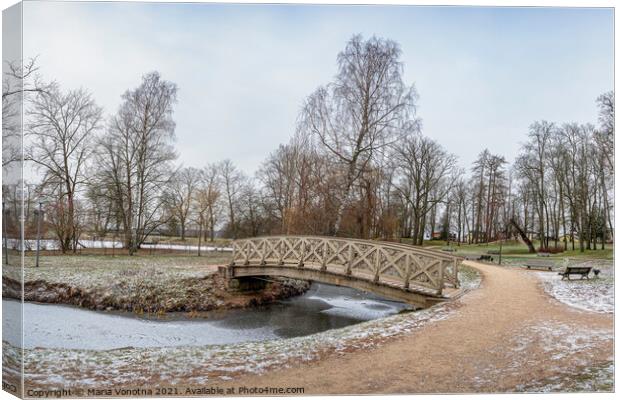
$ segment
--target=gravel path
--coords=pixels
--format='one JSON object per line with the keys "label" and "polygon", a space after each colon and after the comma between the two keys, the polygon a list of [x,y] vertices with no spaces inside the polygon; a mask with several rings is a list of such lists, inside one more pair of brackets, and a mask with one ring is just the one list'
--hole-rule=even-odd
{"label": "gravel path", "polygon": [[[330,356],[311,363],[301,363],[260,376],[249,376],[235,381],[235,385],[262,386],[304,386],[306,394],[484,392],[545,391],[559,391],[571,388],[560,385],[550,385],[549,382],[561,382],[572,375],[583,379],[583,370],[598,366],[608,366],[613,358],[613,314],[594,313],[569,307],[549,297],[542,289],[534,273],[471,262],[465,262],[481,272],[483,276],[481,288],[463,297],[458,312],[449,318],[431,323],[410,334],[374,349]],[[596,385],[589,385],[589,390],[597,390]],[[602,388],[609,390],[609,382]]]}

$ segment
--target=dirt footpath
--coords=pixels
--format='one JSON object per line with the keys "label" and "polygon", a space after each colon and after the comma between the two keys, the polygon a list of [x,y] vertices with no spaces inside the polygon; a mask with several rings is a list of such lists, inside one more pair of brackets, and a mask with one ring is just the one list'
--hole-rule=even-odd
{"label": "dirt footpath", "polygon": [[304,387],[306,394],[394,393],[510,392],[527,388],[536,383],[554,382],[561,375],[579,374],[585,367],[603,365],[613,359],[613,315],[592,313],[572,308],[556,301],[547,295],[534,275],[526,271],[470,262],[465,263],[481,271],[483,278],[481,288],[461,298],[462,305],[453,317],[430,324],[411,334],[373,349],[326,357],[313,363],[292,365],[287,369],[278,369],[261,376],[247,376],[235,380],[234,385],[296,387]]}

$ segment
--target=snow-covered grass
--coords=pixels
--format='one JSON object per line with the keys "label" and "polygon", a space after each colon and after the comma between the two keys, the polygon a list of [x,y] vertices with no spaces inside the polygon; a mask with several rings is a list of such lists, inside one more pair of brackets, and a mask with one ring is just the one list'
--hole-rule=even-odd
{"label": "snow-covered grass", "polygon": [[[23,272],[25,281],[44,280],[51,283],[59,283],[76,284],[82,287],[94,287],[110,279],[126,278],[134,273],[150,275],[152,279],[165,278],[172,274],[176,276],[187,277],[203,276],[211,265],[224,265],[230,261],[230,255],[223,253],[208,253],[203,257],[191,256],[166,256],[160,255],[146,256],[134,256],[120,255],[116,256],[94,255],[67,255],[41,256],[39,268],[35,267],[35,257],[27,255],[24,259],[24,268]],[[22,269],[18,266],[3,266],[3,276],[20,276]]]}
{"label": "snow-covered grass", "polygon": [[[83,256],[73,255],[43,257],[38,268],[34,266],[34,257],[25,257],[24,279],[26,286],[26,300],[65,303],[82,305],[86,307],[102,309],[108,307],[120,310],[153,312],[192,309],[195,304],[210,304],[216,295],[217,286],[213,274],[216,269],[208,266],[223,259],[206,257],[143,256],[139,257],[121,256],[116,257],[102,256]],[[213,305],[218,306],[217,300]]]}
{"label": "snow-covered grass", "polygon": [[[275,367],[287,367],[299,362],[317,359],[324,354],[343,353],[356,349],[373,347],[384,341],[416,330],[430,322],[448,318],[453,312],[453,303],[445,303],[421,311],[397,315],[303,337],[229,345],[141,349],[131,348],[102,351],[52,349],[37,348],[25,350],[25,379],[38,387],[83,387],[103,385],[142,385],[148,382],[161,381],[171,385],[182,383],[189,384],[205,384],[229,379],[237,374],[259,374]],[[6,354],[10,354],[16,350],[6,342],[2,342]]]}
{"label": "snow-covered grass", "polygon": [[524,333],[514,336],[518,342],[520,350],[525,350],[531,343],[541,347],[548,353],[551,360],[559,360],[567,357],[578,351],[588,351],[599,345],[601,341],[613,339],[613,334],[610,330],[604,329],[596,329],[588,327],[578,327],[554,321],[547,321],[543,323],[524,329]]}
{"label": "snow-covered grass", "polygon": [[[25,300],[32,301],[72,304],[98,310],[109,309],[152,313],[174,311],[207,311],[219,308],[245,307],[251,299],[245,297],[239,301],[239,296],[233,296],[225,290],[223,278],[217,272],[217,265],[224,265],[230,261],[229,255],[222,253],[209,253],[204,256],[105,256],[91,255],[47,256],[41,258],[39,267],[34,267],[34,257],[25,257],[24,279],[25,285]],[[292,295],[302,293],[309,285],[300,286],[291,280],[292,286],[287,283],[274,288],[274,293],[264,293],[264,298],[256,299],[259,303],[269,301],[269,296]],[[6,282],[2,279],[6,297],[19,297],[15,282]],[[5,267],[2,276],[18,281],[15,277],[20,275],[19,267]]]}
{"label": "snow-covered grass", "polygon": [[600,271],[599,276],[595,278],[593,273],[590,273],[590,279],[580,279],[574,276],[572,280],[563,279],[557,272],[537,272],[537,275],[540,279],[546,292],[559,301],[573,307],[589,311],[601,313],[614,313],[614,283],[613,262],[606,260],[592,260],[590,261],[573,262],[569,265],[576,266],[589,266]]}
{"label": "snow-covered grass", "polygon": [[483,391],[499,380],[514,379],[519,380],[524,368],[541,368],[541,379],[518,385],[513,390],[517,392],[555,392],[600,390],[606,392],[613,383],[613,356],[611,352],[603,365],[592,365],[590,355],[600,349],[603,343],[613,341],[613,333],[612,329],[594,328],[552,320],[548,320],[534,325],[525,325],[517,330],[511,339],[487,350],[490,358],[499,356],[506,363],[500,368],[496,365],[485,366],[481,370],[477,380],[478,389]]}
{"label": "snow-covered grass", "polygon": [[474,268],[464,265],[460,265],[458,276],[460,287],[466,291],[475,289],[479,287],[481,282],[481,277],[479,272]]}
{"label": "snow-covered grass", "polygon": [[[527,354],[533,346],[539,347],[546,353],[546,357],[550,360],[546,367],[547,371],[551,370],[553,373],[551,377],[516,387],[516,391],[525,392],[548,392],[569,391],[573,392],[590,391],[612,391],[614,384],[613,372],[614,368],[612,354],[609,355],[609,360],[601,365],[591,365],[588,357],[573,357],[575,353],[588,354],[600,346],[603,341],[613,341],[613,331],[603,329],[592,329],[588,327],[579,327],[550,321],[546,323],[525,329],[523,334],[515,335],[513,346],[515,354],[515,363],[519,363],[519,354]],[[570,361],[561,363],[566,360]]]}
{"label": "snow-covered grass", "polygon": [[543,381],[531,382],[530,384],[520,386],[516,391],[532,393],[535,392],[539,393],[562,392],[614,392],[614,366],[613,362],[608,362],[598,366],[591,366],[579,369],[571,373],[564,373]]}

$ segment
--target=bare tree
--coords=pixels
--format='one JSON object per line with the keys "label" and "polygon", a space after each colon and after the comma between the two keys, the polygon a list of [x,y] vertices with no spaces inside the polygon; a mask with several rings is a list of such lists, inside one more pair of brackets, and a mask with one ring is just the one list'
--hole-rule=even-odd
{"label": "bare tree", "polygon": [[292,217],[295,213],[294,208],[296,204],[296,179],[298,175],[297,164],[299,154],[298,149],[293,146],[287,145],[280,145],[276,151],[269,155],[267,159],[263,164],[257,174],[260,181],[263,185],[265,194],[265,200],[270,203],[266,205],[266,209],[273,213],[272,217],[279,222],[279,231],[283,233],[290,234],[293,223]]}
{"label": "bare tree", "polygon": [[76,201],[79,185],[84,183],[85,164],[92,150],[92,138],[100,126],[102,109],[96,105],[90,94],[82,90],[69,91],[64,93],[55,86],[46,92],[41,92],[32,100],[32,104],[28,111],[27,133],[30,143],[27,153],[27,159],[33,161],[43,173],[42,189],[51,200],[48,206],[51,211],[47,214],[54,220],[54,227],[62,251],[75,250],[78,238],[78,222],[76,216]]}
{"label": "bare tree", "polygon": [[95,236],[102,238],[109,233],[118,229],[118,220],[115,213],[114,203],[109,201],[113,188],[109,187],[106,183],[97,181],[87,185],[86,195],[85,197],[88,207],[87,217],[90,230]]}
{"label": "bare tree", "polygon": [[601,127],[601,131],[610,136],[612,140],[614,135],[615,107],[615,98],[614,91],[610,91],[600,95],[597,99],[597,103],[599,108],[599,122]]}
{"label": "bare tree", "polygon": [[188,167],[179,170],[171,176],[167,189],[166,196],[168,204],[173,214],[180,224],[181,236],[181,240],[185,241],[187,223],[189,222],[194,199],[200,176],[200,172],[197,168]]}
{"label": "bare tree", "polygon": [[[602,197],[604,211],[603,209],[604,218],[607,222],[611,240],[613,240],[614,234],[612,212],[613,199],[609,198],[613,196],[614,156],[614,140],[615,132],[614,128],[615,118],[615,96],[613,90],[599,96],[597,100],[599,108],[599,118],[600,130],[595,133],[594,140],[597,148],[599,172]],[[603,232],[607,232],[604,227]]]}
{"label": "bare tree", "polygon": [[24,101],[28,100],[33,96],[48,92],[54,87],[54,83],[44,83],[37,74],[38,70],[37,61],[36,57],[23,61],[6,61],[6,71],[3,76],[2,97],[2,132],[3,150],[2,163],[3,167],[22,159],[21,142],[21,113]]}
{"label": "bare tree", "polygon": [[[530,128],[529,139],[522,147],[515,164],[515,169],[519,177],[519,193],[518,198],[521,203],[523,226],[522,232],[526,234],[530,225],[541,241],[541,248],[548,248],[551,239],[557,248],[561,239],[564,249],[568,249],[568,241],[575,250],[575,240],[578,239],[580,252],[589,249],[597,250],[600,239],[602,249],[613,235],[611,189],[613,185],[608,177],[613,176],[612,167],[609,163],[607,153],[612,142],[606,140],[607,134],[597,129],[591,124],[568,123],[559,126],[543,121],[534,123]],[[520,218],[516,215],[512,215],[515,221]],[[527,209],[534,209],[533,214]]]}
{"label": "bare tree", "polygon": [[529,141],[524,144],[522,153],[518,159],[516,164],[519,171],[524,178],[529,180],[536,203],[536,210],[538,218],[538,235],[541,242],[541,247],[548,247],[550,227],[549,214],[549,205],[547,168],[552,135],[555,129],[555,125],[546,121],[534,122],[530,127],[529,137]]}
{"label": "bare tree", "polygon": [[395,158],[399,182],[394,186],[404,200],[410,213],[412,236],[415,244],[422,245],[427,218],[430,211],[446,198],[453,184],[450,174],[456,166],[456,158],[447,152],[436,142],[420,134],[410,135],[405,141],[395,146]]}
{"label": "bare tree", "polygon": [[343,177],[341,196],[333,229],[334,235],[339,233],[344,212],[354,183],[376,154],[377,150],[390,144],[397,140],[403,132],[412,131],[417,123],[415,116],[415,102],[417,97],[414,87],[405,85],[403,81],[403,67],[399,60],[401,51],[398,45],[394,41],[373,37],[365,41],[360,35],[355,35],[347,44],[345,48],[337,57],[339,69],[334,82],[319,88],[307,98],[300,119],[300,130],[318,137],[325,150],[344,166],[345,173]]}
{"label": "bare tree", "polygon": [[[213,164],[209,164],[201,170],[199,183],[196,192],[196,206],[197,221],[201,231],[208,226],[208,233],[210,241],[214,242],[216,224],[219,222],[221,211],[221,183],[219,169],[218,165]],[[206,241],[207,235],[206,230],[204,236]]]}
{"label": "bare tree", "polygon": [[253,179],[244,179],[242,182],[239,199],[239,217],[237,221],[239,229],[244,236],[254,237],[259,235],[263,231],[264,221],[261,204],[263,204],[258,187]]}
{"label": "bare tree", "polygon": [[128,90],[122,97],[123,101],[116,115],[111,119],[107,134],[100,139],[98,157],[97,175],[100,182],[107,182],[113,189],[110,193],[110,201],[114,203],[124,236],[124,243],[130,254],[134,253],[152,232],[166,222],[162,215],[162,208],[164,204],[163,188],[169,181],[172,169],[171,163],[177,156],[173,146],[175,125],[172,117],[174,105],[177,99],[177,86],[173,83],[162,79],[156,71],[143,76],[141,85],[132,90]]}
{"label": "bare tree", "polygon": [[224,160],[219,166],[224,193],[227,202],[229,229],[232,235],[233,239],[237,238],[238,229],[237,224],[236,215],[239,197],[240,196],[245,178],[243,174],[238,170],[230,160]]}
{"label": "bare tree", "polygon": [[468,230],[467,226],[468,216],[467,218],[468,200],[468,193],[469,189],[466,182],[461,175],[455,182],[453,190],[453,194],[456,212],[456,219],[457,233],[456,237],[458,245],[464,241],[465,241],[465,234]]}

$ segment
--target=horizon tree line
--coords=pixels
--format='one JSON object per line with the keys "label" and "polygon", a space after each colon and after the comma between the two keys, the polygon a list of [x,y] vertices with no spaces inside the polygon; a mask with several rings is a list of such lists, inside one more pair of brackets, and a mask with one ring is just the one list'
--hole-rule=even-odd
{"label": "horizon tree line", "polygon": [[[25,202],[26,234],[33,223],[32,201],[45,204],[45,226],[58,242],[62,252],[75,252],[85,234],[103,237],[115,234],[131,255],[155,234],[170,234],[185,240],[190,235],[212,243],[219,234],[231,238],[273,234],[303,234],[330,235],[387,240],[406,240],[421,246],[427,238],[457,243],[485,243],[519,237],[534,251],[533,239],[539,240],[539,250],[604,248],[606,242],[613,241],[613,198],[614,92],[604,93],[596,100],[599,108],[599,125],[542,121],[532,123],[513,165],[509,165],[504,156],[483,149],[468,171],[459,166],[457,157],[424,133],[417,112],[418,96],[414,85],[405,82],[400,46],[393,40],[355,35],[338,55],[335,79],[319,87],[304,100],[292,139],[270,153],[253,176],[238,169],[231,160],[214,161],[200,168],[179,166],[176,149],[174,112],[179,88],[156,72],[145,73],[137,87],[127,90],[116,113],[107,118],[88,90],[64,90],[55,82],[45,84],[37,77],[35,60],[22,72],[12,69],[12,77],[30,81],[26,104],[24,160],[35,165],[42,181],[31,184]],[[3,84],[3,112],[12,112],[13,85]],[[16,190],[4,185],[3,200],[14,205],[21,199]],[[3,166],[17,161],[13,150],[3,150]]]}

